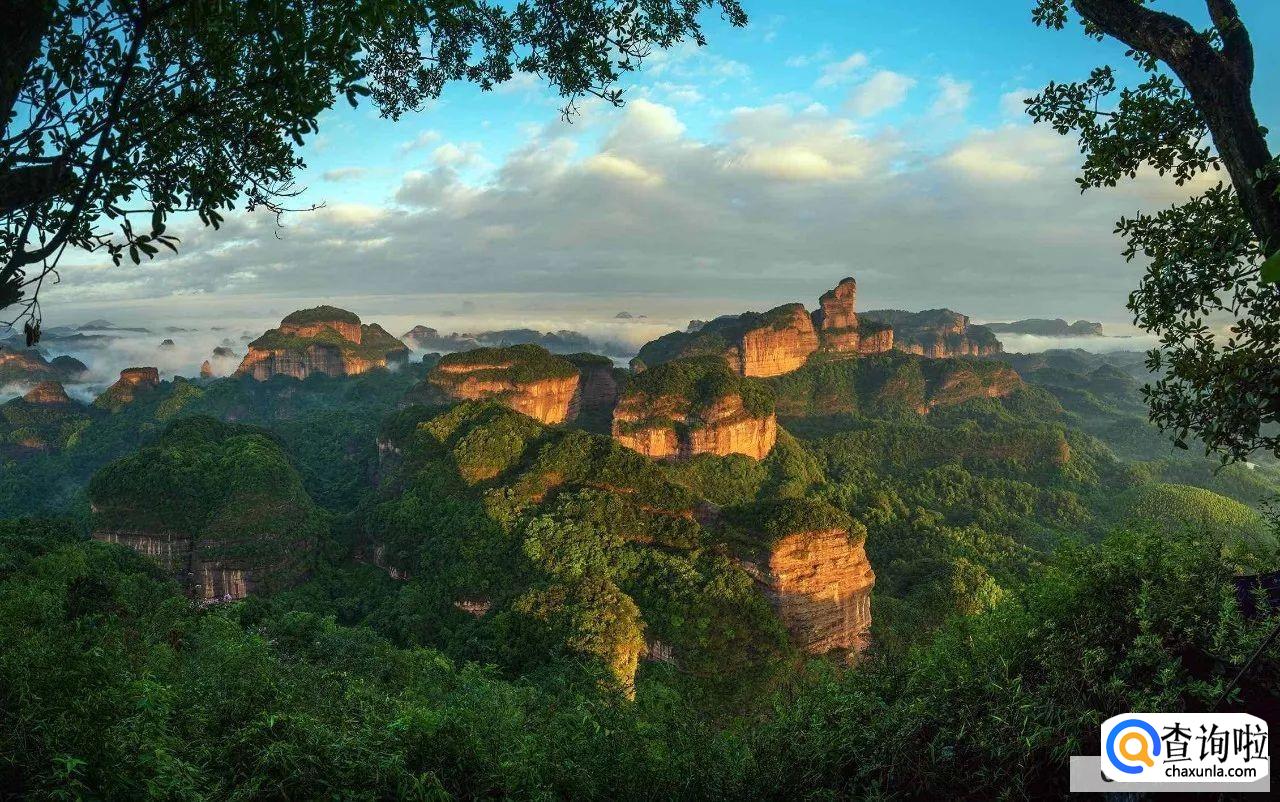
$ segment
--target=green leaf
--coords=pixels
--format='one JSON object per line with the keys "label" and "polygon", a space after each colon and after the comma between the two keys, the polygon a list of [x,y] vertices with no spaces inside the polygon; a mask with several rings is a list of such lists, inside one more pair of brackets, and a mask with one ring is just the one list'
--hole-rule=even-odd
{"label": "green leaf", "polygon": [[1265,284],[1280,284],[1280,250],[1270,256],[1263,264],[1261,268],[1260,277],[1261,282]]}

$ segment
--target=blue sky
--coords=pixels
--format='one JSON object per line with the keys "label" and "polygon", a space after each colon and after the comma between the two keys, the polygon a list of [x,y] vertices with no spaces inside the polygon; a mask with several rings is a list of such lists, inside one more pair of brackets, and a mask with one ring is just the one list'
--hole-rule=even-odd
{"label": "blue sky", "polygon": [[[1083,78],[1096,64],[1124,65],[1122,47],[1086,39],[1076,27],[1054,33],[1030,23],[1031,0],[784,2],[744,0],[752,24],[736,30],[707,15],[708,46],[657,53],[627,82],[626,109],[587,103],[571,126],[558,119],[561,100],[532,80],[519,79],[490,93],[453,85],[424,112],[390,123],[366,105],[329,111],[305,151],[304,201],[326,204],[322,211],[290,216],[282,233],[261,218],[233,218],[222,232],[188,230],[182,255],[139,268],[74,267],[46,301],[46,315],[154,320],[199,315],[256,321],[317,301],[343,302],[366,317],[456,329],[521,323],[594,330],[639,341],[681,320],[801,299],[812,306],[819,293],[846,274],[858,275],[863,307],[951,307],[983,320],[1043,315],[1125,322],[1124,298],[1140,270],[1121,261],[1110,223],[1121,214],[1168,205],[1187,193],[1150,175],[1123,189],[1080,196],[1071,183],[1078,162],[1073,143],[1029,124],[1017,100],[1049,81]],[[1280,28],[1280,2],[1240,0],[1256,42],[1273,41]],[[1256,101],[1263,124],[1280,116],[1280,86],[1261,46]],[[1156,6],[1204,22],[1202,0],[1160,0]],[[620,335],[612,315],[622,309],[649,317]]]}

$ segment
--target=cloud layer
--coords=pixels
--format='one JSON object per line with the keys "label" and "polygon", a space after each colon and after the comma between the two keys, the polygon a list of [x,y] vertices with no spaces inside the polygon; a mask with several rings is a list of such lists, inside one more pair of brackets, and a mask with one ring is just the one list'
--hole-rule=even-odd
{"label": "cloud layer", "polygon": [[[1139,269],[1121,262],[1111,224],[1120,214],[1160,206],[1186,194],[1160,180],[1146,177],[1120,190],[1079,195],[1072,181],[1079,161],[1072,141],[1022,123],[969,132],[942,148],[923,149],[906,127],[867,128],[861,119],[900,103],[917,81],[883,69],[851,83],[847,114],[821,106],[780,103],[733,109],[709,135],[693,136],[672,107],[640,98],[621,110],[590,110],[579,125],[549,124],[504,158],[489,162],[479,145],[423,135],[405,145],[429,157],[421,170],[405,173],[386,204],[355,204],[331,197],[320,211],[288,215],[283,229],[267,214],[236,214],[218,231],[187,225],[180,254],[135,267],[71,266],[58,299],[82,307],[153,298],[318,298],[500,295],[518,311],[533,297],[596,298],[601,309],[702,316],[796,299],[809,302],[845,274],[859,277],[864,306],[949,307],[989,320],[1040,315],[1124,320],[1123,303]],[[945,76],[932,82],[932,115],[961,115],[970,102],[970,86]],[[857,54],[823,67],[820,79],[844,83],[867,65]],[[658,65],[659,78],[678,88],[694,69],[675,53]],[[734,61],[700,65],[714,74],[734,72]],[[627,298],[644,298],[651,308],[639,308]]]}

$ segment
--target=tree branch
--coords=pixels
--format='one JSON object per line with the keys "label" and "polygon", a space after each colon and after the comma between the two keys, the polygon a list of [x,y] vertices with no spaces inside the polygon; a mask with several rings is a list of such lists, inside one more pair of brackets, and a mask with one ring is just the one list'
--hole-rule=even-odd
{"label": "tree branch", "polygon": [[1179,64],[1183,64],[1194,55],[1203,55],[1203,49],[1213,51],[1195,29],[1182,18],[1137,4],[1132,0],[1071,0],[1076,11],[1104,32],[1134,49],[1148,53],[1167,63],[1177,71]]}
{"label": "tree branch", "polygon": [[1234,0],[1205,0],[1215,27],[1222,39],[1225,56],[1236,70],[1245,86],[1251,86],[1254,76],[1254,52],[1250,36],[1238,13]]}
{"label": "tree branch", "polygon": [[119,80],[113,92],[108,111],[89,170],[85,174],[80,190],[64,222],[50,241],[34,251],[24,251],[23,242],[16,243],[16,251],[0,272],[0,284],[4,283],[23,266],[43,261],[56,252],[68,239],[73,229],[77,225],[96,183],[106,155],[107,145],[117,121],[124,95],[137,62],[144,35],[144,31],[140,24],[135,31]]}

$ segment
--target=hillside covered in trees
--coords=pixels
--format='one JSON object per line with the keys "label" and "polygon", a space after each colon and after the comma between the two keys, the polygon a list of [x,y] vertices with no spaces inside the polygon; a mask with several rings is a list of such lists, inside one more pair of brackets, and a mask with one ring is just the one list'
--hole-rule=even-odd
{"label": "hillside covered in trees", "polygon": [[[73,788],[110,797],[169,796],[477,795],[695,797],[889,794],[1061,793],[1068,755],[1084,753],[1110,709],[1205,709],[1267,630],[1236,607],[1233,578],[1275,566],[1277,543],[1266,503],[1280,487],[1280,467],[1269,461],[1215,471],[1213,462],[1175,450],[1144,420],[1136,389],[1145,369],[1131,358],[1073,352],[936,359],[909,353],[813,354],[798,368],[773,377],[739,376],[713,356],[678,357],[634,375],[584,355],[563,359],[523,346],[344,375],[118,382],[98,405],[47,394],[4,404],[5,478],[0,493],[0,785],[26,795]],[[579,383],[555,424],[518,410],[547,377]],[[1266,655],[1230,699],[1236,710],[1273,697],[1280,667]],[[716,451],[717,433],[766,417],[775,430],[767,447]],[[705,447],[652,456],[633,441],[647,427]]]}

